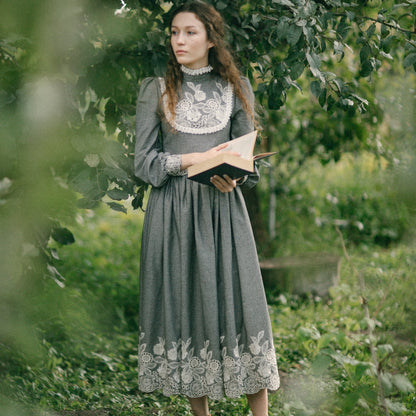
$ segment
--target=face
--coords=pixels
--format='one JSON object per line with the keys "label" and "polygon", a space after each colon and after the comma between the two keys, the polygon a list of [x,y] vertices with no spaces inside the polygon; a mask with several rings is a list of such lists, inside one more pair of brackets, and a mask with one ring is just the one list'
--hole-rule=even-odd
{"label": "face", "polygon": [[207,34],[204,24],[198,19],[194,13],[188,12],[181,12],[176,15],[172,21],[171,34],[171,45],[176,58],[179,64],[182,64],[191,69],[196,69],[204,67],[208,65],[208,59],[209,49],[214,46],[212,42],[208,41]]}

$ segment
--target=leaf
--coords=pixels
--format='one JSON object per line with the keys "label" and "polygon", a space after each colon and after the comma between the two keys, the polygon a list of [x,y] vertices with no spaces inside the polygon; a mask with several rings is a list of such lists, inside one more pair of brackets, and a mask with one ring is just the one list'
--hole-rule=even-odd
{"label": "leaf", "polygon": [[299,78],[302,74],[304,70],[305,66],[303,62],[298,61],[293,64],[293,65],[289,67],[290,71],[290,76],[292,80],[295,80]]}
{"label": "leaf", "polygon": [[341,55],[341,60],[344,56],[344,46],[341,42],[335,41],[334,42],[334,54],[339,55]]}
{"label": "leaf", "polygon": [[135,197],[132,201],[132,205],[133,209],[143,208],[144,194],[145,188],[144,186],[140,188],[136,196]]}
{"label": "leaf", "polygon": [[127,213],[127,209],[122,205],[117,203],[112,202],[108,202],[107,205],[112,209],[115,211],[120,212]]}
{"label": "leaf", "polygon": [[318,98],[319,97],[321,93],[321,89],[320,82],[315,80],[311,82],[311,91],[314,96]]}
{"label": "leaf", "polygon": [[357,364],[355,367],[354,380],[358,382],[362,377],[365,372],[370,366],[370,364],[359,362],[361,363],[357,363]]}
{"label": "leaf", "polygon": [[359,393],[357,392],[353,392],[346,395],[342,405],[343,414],[346,415],[350,414],[351,410],[352,411],[360,397]]}
{"label": "leaf", "polygon": [[121,201],[119,200],[124,200],[128,199],[129,195],[125,190],[115,188],[110,190],[109,191],[108,189],[107,194],[111,199]]}
{"label": "leaf", "polygon": [[385,53],[389,53],[392,47],[393,43],[396,39],[396,36],[392,35],[391,35],[381,40],[380,45],[380,46]]}
{"label": "leaf", "polygon": [[368,44],[364,44],[360,51],[360,59],[361,63],[367,61],[372,54],[372,50],[370,46]]}
{"label": "leaf", "polygon": [[51,237],[57,242],[62,245],[69,245],[74,243],[75,239],[72,233],[69,229],[60,227],[56,227],[58,228],[53,228],[51,231]]}
{"label": "leaf", "polygon": [[98,155],[96,154],[87,154],[84,158],[85,163],[90,167],[93,168],[97,167],[99,165],[100,159]]}
{"label": "leaf", "polygon": [[310,340],[308,339],[318,340],[321,336],[319,332],[315,327],[309,328],[304,327],[300,327],[297,331],[297,335],[299,339],[304,340]]}
{"label": "leaf", "polygon": [[389,373],[382,373],[380,377],[381,377],[381,384],[385,394],[388,395],[389,395],[392,393],[393,389],[393,385],[391,381],[391,374]]}
{"label": "leaf", "polygon": [[400,415],[401,414],[405,412],[407,412],[407,408],[402,404],[401,403],[393,402],[390,400],[386,399],[387,406],[388,408],[392,413]]}
{"label": "leaf", "polygon": [[363,77],[368,77],[372,72],[374,68],[372,63],[370,60],[366,60],[362,65],[360,72],[360,76]]}
{"label": "leaf", "polygon": [[314,361],[312,362],[311,369],[313,375],[317,377],[321,377],[327,370],[331,364],[333,362],[332,361],[331,357],[326,354],[318,354]]}
{"label": "leaf", "polygon": [[77,201],[77,206],[78,208],[87,209],[91,209],[96,208],[99,204],[100,201],[95,199],[83,198],[82,198]]}
{"label": "leaf", "polygon": [[59,287],[64,288],[65,288],[65,282],[64,284],[65,279],[59,272],[56,268],[50,264],[47,265],[47,270],[49,274],[50,277],[56,282]]}
{"label": "leaf", "polygon": [[373,36],[375,32],[376,28],[376,24],[374,22],[373,25],[372,23],[368,29],[367,29],[366,33],[369,38]]}
{"label": "leaf", "polygon": [[411,53],[404,58],[403,63],[403,67],[406,68],[411,66],[415,64],[416,64],[416,52],[412,53]]}
{"label": "leaf", "polygon": [[377,345],[377,352],[381,355],[379,356],[384,356],[382,357],[392,354],[394,351],[392,345],[388,344]]}
{"label": "leaf", "polygon": [[312,73],[315,77],[320,78],[323,82],[324,80],[323,76],[320,70],[321,61],[318,55],[313,52],[309,53],[307,51],[306,56],[306,57],[310,67],[310,69]]}
{"label": "leaf", "polygon": [[303,31],[302,32],[302,27],[294,25],[291,25],[288,29],[287,36],[287,40],[290,45],[294,45],[298,42]]}
{"label": "leaf", "polygon": [[272,2],[276,4],[283,5],[281,6],[286,6],[294,8],[296,6],[289,0],[273,0]]}
{"label": "leaf", "polygon": [[326,102],[326,99],[327,91],[325,87],[324,89],[322,89],[321,93],[318,100],[321,107],[325,107],[324,106]]}
{"label": "leaf", "polygon": [[222,11],[220,10],[224,10],[228,7],[227,4],[221,1],[219,1],[216,5],[217,10]]}
{"label": "leaf", "polygon": [[406,376],[400,374],[396,374],[391,377],[391,381],[394,386],[401,392],[407,394],[411,393],[415,391],[415,388],[411,382]]}

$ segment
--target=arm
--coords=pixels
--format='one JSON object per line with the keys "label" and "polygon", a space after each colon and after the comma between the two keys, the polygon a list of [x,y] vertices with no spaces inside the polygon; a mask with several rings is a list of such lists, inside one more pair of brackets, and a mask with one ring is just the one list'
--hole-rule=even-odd
{"label": "arm", "polygon": [[160,187],[168,180],[170,175],[176,175],[180,174],[180,167],[181,159],[179,155],[171,155],[167,152],[163,152],[159,137],[160,125],[161,121],[159,115],[158,107],[160,94],[156,79],[148,78],[143,80],[137,99],[136,114],[136,133],[135,154],[134,167],[136,176],[155,187]]}
{"label": "arm", "polygon": [[205,152],[198,152],[179,155],[172,155],[163,151],[159,138],[160,125],[159,106],[160,94],[157,81],[156,79],[146,78],[142,83],[138,96],[136,110],[136,132],[135,155],[134,167],[136,176],[155,187],[163,186],[169,178],[169,176],[180,176],[186,174],[186,169],[190,166],[216,156],[220,150],[227,146],[227,142],[211,149]]}
{"label": "arm", "polygon": [[[238,98],[235,98],[235,103],[231,121],[232,122],[231,129],[231,139],[237,138],[254,130],[254,124],[252,118],[245,112],[241,102]],[[237,182],[238,185],[246,189],[250,189],[256,185],[259,179],[259,174],[256,164],[255,167],[255,172],[246,176]],[[253,114],[254,116],[254,102],[255,100],[253,91],[250,83],[247,78],[243,77],[242,80],[243,86],[247,93],[247,98]]]}

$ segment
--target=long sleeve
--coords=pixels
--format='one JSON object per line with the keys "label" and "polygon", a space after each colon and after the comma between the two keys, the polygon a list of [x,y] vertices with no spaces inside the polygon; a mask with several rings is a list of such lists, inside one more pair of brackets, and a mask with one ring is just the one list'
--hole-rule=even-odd
{"label": "long sleeve", "polygon": [[[249,115],[245,111],[240,100],[237,98],[235,98],[235,104],[231,122],[231,139],[237,138],[254,130],[254,125],[253,121]],[[259,180],[259,174],[256,164],[255,167],[255,173],[247,175],[243,181],[239,185],[245,189],[249,189],[255,186]],[[254,94],[250,83],[248,79],[242,76],[243,87],[247,92],[247,99],[254,116]]]}
{"label": "long sleeve", "polygon": [[160,126],[161,122],[159,112],[159,106],[160,92],[155,78],[147,78],[143,80],[137,99],[136,114],[136,128],[135,159],[134,163],[135,175],[147,183],[155,187],[160,187],[167,181],[170,175],[176,175],[180,174],[181,159],[180,155],[171,155],[163,150],[162,144],[160,140]]}

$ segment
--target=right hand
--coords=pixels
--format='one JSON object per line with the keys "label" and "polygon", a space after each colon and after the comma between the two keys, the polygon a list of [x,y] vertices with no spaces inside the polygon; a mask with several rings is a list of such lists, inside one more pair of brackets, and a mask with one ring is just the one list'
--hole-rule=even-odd
{"label": "right hand", "polygon": [[[184,154],[181,155],[181,160],[182,162],[181,167],[183,170],[193,165],[210,159],[218,155],[222,149],[225,149],[228,145],[228,143],[223,143],[216,146],[204,152],[199,152]],[[234,155],[239,155],[239,153],[235,152],[227,152]]]}

